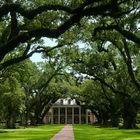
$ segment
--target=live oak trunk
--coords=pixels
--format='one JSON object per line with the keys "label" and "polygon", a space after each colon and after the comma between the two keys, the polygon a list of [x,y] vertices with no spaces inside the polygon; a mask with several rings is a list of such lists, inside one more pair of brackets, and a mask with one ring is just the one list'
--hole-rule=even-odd
{"label": "live oak trunk", "polygon": [[136,107],[133,102],[129,99],[125,99],[124,104],[124,108],[123,112],[124,110],[122,117],[123,115],[123,122],[124,120],[123,127],[123,128],[130,129],[137,128],[136,123],[137,111]]}
{"label": "live oak trunk", "polygon": [[6,128],[11,129],[15,129],[16,127],[15,121],[16,119],[15,115],[9,115],[6,119]]}

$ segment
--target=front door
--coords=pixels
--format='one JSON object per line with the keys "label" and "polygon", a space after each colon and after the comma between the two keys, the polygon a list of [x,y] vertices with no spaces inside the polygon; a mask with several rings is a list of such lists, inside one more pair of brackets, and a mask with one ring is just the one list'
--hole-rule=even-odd
{"label": "front door", "polygon": [[68,116],[67,119],[67,124],[72,124],[72,116]]}

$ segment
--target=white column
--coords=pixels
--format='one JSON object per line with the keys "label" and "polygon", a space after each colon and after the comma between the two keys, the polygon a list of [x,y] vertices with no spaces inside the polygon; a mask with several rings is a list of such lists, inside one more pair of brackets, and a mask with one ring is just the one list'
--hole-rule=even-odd
{"label": "white column", "polygon": [[79,124],[81,124],[81,107],[79,107]]}
{"label": "white column", "polygon": [[65,124],[67,124],[67,107],[65,107]]}
{"label": "white column", "polygon": [[58,109],[58,124],[60,124],[60,106]]}
{"label": "white column", "polygon": [[88,110],[86,108],[86,124],[88,124]]}
{"label": "white column", "polygon": [[74,107],[72,107],[72,124],[74,124]]}
{"label": "white column", "polygon": [[52,110],[51,119],[51,124],[55,123],[52,121],[54,120],[53,117],[53,108],[52,106]]}

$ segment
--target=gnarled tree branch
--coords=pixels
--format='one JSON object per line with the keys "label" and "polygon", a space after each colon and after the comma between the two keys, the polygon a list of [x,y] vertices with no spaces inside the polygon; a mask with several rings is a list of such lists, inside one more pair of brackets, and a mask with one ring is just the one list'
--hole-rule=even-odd
{"label": "gnarled tree branch", "polygon": [[93,32],[93,36],[95,36],[97,33],[98,32],[105,30],[111,30],[109,31],[114,30],[115,30],[119,32],[121,35],[122,33],[122,37],[123,36],[129,40],[135,43],[140,45],[140,38],[133,33],[124,29],[123,29],[117,25],[110,25],[106,26],[103,26],[95,28]]}

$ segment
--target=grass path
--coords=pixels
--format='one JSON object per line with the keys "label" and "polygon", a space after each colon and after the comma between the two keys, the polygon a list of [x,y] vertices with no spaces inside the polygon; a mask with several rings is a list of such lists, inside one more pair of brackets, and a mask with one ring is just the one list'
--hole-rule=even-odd
{"label": "grass path", "polygon": [[74,130],[75,140],[140,140],[140,129],[130,130],[121,129],[113,128],[97,128],[93,126],[87,125],[75,125],[73,126]]}
{"label": "grass path", "polygon": [[50,140],[51,136],[52,137],[65,126],[63,125],[45,125],[45,126],[29,127],[31,128],[21,129],[0,129],[0,140]]}

